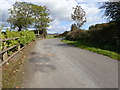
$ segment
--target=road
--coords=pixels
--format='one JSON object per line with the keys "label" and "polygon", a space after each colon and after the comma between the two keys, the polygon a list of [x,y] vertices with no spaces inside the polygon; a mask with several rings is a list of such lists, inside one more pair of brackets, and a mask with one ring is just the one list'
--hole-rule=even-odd
{"label": "road", "polygon": [[85,50],[72,46],[66,44],[62,42],[61,43],[61,39],[46,39],[44,40],[40,40],[36,41],[36,43],[33,49],[29,54],[29,57],[27,63],[25,67],[26,71],[26,75],[24,79],[23,88],[117,88],[118,86],[118,61],[110,58],[109,57],[98,54]]}

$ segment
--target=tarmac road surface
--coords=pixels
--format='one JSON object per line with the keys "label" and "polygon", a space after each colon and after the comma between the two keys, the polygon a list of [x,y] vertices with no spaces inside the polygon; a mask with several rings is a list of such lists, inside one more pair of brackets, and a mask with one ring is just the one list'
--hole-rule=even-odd
{"label": "tarmac road surface", "polygon": [[43,40],[40,40],[36,41],[36,43],[33,49],[29,54],[29,57],[27,63],[25,67],[26,71],[26,75],[24,79],[23,88],[118,88],[118,61],[110,58],[109,57],[98,54],[85,50],[72,46],[66,44],[62,42],[61,43],[61,39],[47,39]]}

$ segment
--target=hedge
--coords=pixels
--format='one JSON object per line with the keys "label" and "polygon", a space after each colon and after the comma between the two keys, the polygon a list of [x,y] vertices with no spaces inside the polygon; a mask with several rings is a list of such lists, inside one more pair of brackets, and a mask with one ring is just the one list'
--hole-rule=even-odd
{"label": "hedge", "polygon": [[97,43],[97,47],[101,48],[102,49],[106,49],[112,51],[114,51],[120,53],[120,29],[119,24],[120,22],[108,22],[110,23],[99,24],[93,25],[89,27],[89,30],[77,30],[69,32],[66,36],[66,39],[69,40],[75,41],[79,41],[83,40],[81,41],[86,41],[86,42],[95,44],[95,47]]}
{"label": "hedge", "polygon": [[9,40],[5,42],[2,42],[0,45],[0,50],[3,50],[6,46],[7,48],[17,44],[19,44],[23,46],[29,43],[34,40],[35,40],[35,35],[33,31],[19,31],[21,32],[15,31],[12,32],[8,30],[5,31],[7,32],[1,33],[0,37],[1,35],[1,39],[4,39],[16,37],[21,37],[19,39],[15,40]]}

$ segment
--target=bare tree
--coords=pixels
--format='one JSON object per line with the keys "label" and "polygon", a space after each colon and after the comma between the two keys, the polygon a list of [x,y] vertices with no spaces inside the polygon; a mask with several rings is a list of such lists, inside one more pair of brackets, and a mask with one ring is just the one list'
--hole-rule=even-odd
{"label": "bare tree", "polygon": [[79,29],[86,21],[85,13],[84,9],[81,8],[81,6],[77,6],[74,8],[73,6],[74,11],[72,15],[71,13],[71,17],[75,22],[78,28]]}

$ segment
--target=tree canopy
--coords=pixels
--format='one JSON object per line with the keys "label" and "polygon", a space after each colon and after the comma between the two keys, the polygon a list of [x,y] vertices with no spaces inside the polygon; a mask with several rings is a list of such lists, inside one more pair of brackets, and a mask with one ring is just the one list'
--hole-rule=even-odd
{"label": "tree canopy", "polygon": [[44,38],[46,33],[47,33],[46,28],[47,27],[49,27],[48,22],[49,24],[52,20],[51,18],[50,20],[49,13],[49,9],[46,8],[46,6],[41,7],[43,6],[33,5],[32,11],[34,12],[33,15],[34,17],[35,15],[34,26],[36,29],[36,30],[40,30],[44,35]]}
{"label": "tree canopy", "polygon": [[[105,11],[104,15],[108,17],[108,20],[115,21],[120,21],[120,1],[116,1],[118,2],[104,2],[102,5],[101,7],[100,5],[100,9],[106,10]],[[113,1],[115,0],[111,0]]]}
{"label": "tree canopy", "polygon": [[46,30],[46,27],[50,26],[48,24],[51,20],[49,17],[49,11],[46,6],[40,6],[33,4],[25,2],[16,2],[13,6],[13,8],[9,9],[10,16],[8,20],[8,21],[11,25],[13,29],[14,28],[18,27],[18,31],[20,31],[23,29],[21,28],[26,28],[32,25],[38,30]]}
{"label": "tree canopy", "polygon": [[81,6],[76,6],[74,9],[73,7],[74,11],[72,15],[71,13],[71,18],[75,21],[76,25],[78,28],[79,29],[86,21],[85,13],[84,9],[81,8]]}
{"label": "tree canopy", "polygon": [[16,2],[13,6],[13,8],[9,9],[10,16],[8,20],[8,21],[11,25],[12,28],[14,28],[18,27],[18,31],[21,31],[22,28],[26,28],[29,26],[27,25],[32,25],[33,20],[32,15],[32,11],[30,9],[30,5],[28,3],[24,2]]}

